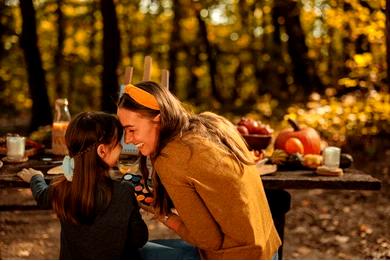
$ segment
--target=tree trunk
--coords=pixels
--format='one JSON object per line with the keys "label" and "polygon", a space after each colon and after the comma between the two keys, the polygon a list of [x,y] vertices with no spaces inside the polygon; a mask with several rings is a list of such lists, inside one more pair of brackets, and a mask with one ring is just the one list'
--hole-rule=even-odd
{"label": "tree trunk", "polygon": [[100,5],[103,21],[103,64],[102,83],[101,106],[102,110],[111,113],[116,112],[116,105],[118,97],[119,87],[117,72],[120,56],[120,35],[118,27],[117,18],[115,7],[113,0],[101,0]]}
{"label": "tree trunk", "polygon": [[62,0],[57,0],[57,7],[56,11],[57,19],[57,47],[56,52],[54,57],[56,86],[56,93],[57,97],[64,97],[65,93],[64,87],[63,84],[62,72],[63,68],[62,64],[63,60],[63,52],[65,35],[64,28],[64,18],[63,13],[61,8],[62,6]]}
{"label": "tree trunk", "polygon": [[[170,66],[169,73],[170,71],[170,84],[169,88],[172,93],[177,93],[176,84],[176,75],[177,59],[177,55],[179,44],[181,43],[180,30],[181,26],[180,25],[180,16],[181,10],[180,1],[176,0],[172,0],[173,16],[173,22],[171,35],[170,40],[169,58]],[[186,54],[190,56],[190,53]],[[194,86],[190,86],[191,89]]]}
{"label": "tree trunk", "polygon": [[[126,41],[125,39],[127,51],[127,56],[129,59],[129,64],[124,65],[126,66],[133,66],[133,58],[135,49],[133,43],[132,39],[134,38],[133,31],[133,26],[134,26],[131,19],[131,16],[125,15],[123,18],[126,25],[125,27],[126,37]],[[132,7],[131,9],[130,3],[127,2],[126,5],[128,14],[129,13],[131,13]],[[121,68],[124,70],[125,70],[125,68]]]}
{"label": "tree trunk", "polygon": [[[2,58],[4,51],[4,42],[2,37],[4,34],[6,29],[2,22],[0,22],[0,59]],[[1,11],[0,12],[0,21],[2,21],[3,13],[6,7],[4,1],[1,1],[0,4],[0,10],[3,10]],[[1,77],[0,80],[1,82]]]}
{"label": "tree trunk", "polygon": [[[387,54],[386,54],[387,72],[387,83],[390,84],[390,0],[386,0],[386,12],[385,10],[386,18],[386,33],[385,31],[386,37],[386,48]],[[389,90],[389,87],[387,87],[387,90]]]}
{"label": "tree trunk", "polygon": [[145,47],[145,56],[151,56],[153,53],[152,35],[152,19],[150,14],[148,12],[145,16],[145,23],[147,27],[146,26],[145,38],[146,42]]}
{"label": "tree trunk", "polygon": [[196,68],[200,67],[201,63],[199,56],[200,52],[201,54],[200,45],[195,43],[196,44],[190,45],[186,45],[184,46],[188,59],[187,67],[190,75],[190,78],[188,86],[186,90],[186,94],[185,99],[193,103],[195,106],[200,104],[201,103],[201,99],[198,87],[199,78],[195,72],[194,74],[194,68]]}
{"label": "tree trunk", "polygon": [[[342,43],[342,61],[346,61],[352,59],[351,54],[351,49],[353,49],[353,44],[351,41],[350,35],[352,35],[352,30],[348,23],[345,23],[344,26],[343,30]],[[342,71],[341,75],[344,77],[350,75],[351,71],[350,67],[346,66],[346,62],[343,62],[340,71]],[[344,13],[349,12],[353,9],[350,3],[347,2],[343,2],[342,5]]]}
{"label": "tree trunk", "polygon": [[279,1],[277,4],[283,17],[285,18],[286,32],[289,36],[288,45],[288,51],[292,61],[293,71],[295,82],[302,87],[306,97],[314,91],[323,92],[323,85],[320,79],[316,73],[316,69],[314,64],[308,56],[308,48],[305,42],[305,36],[300,22],[299,9],[296,1],[289,0],[287,1]]}
{"label": "tree trunk", "polygon": [[196,8],[196,17],[198,21],[200,34],[208,58],[209,72],[211,87],[212,96],[220,103],[224,103],[224,99],[220,92],[219,92],[216,81],[217,71],[217,64],[215,52],[209,40],[208,39],[208,32],[206,23],[205,23],[200,14],[200,8]]}
{"label": "tree trunk", "polygon": [[32,0],[24,0],[19,2],[22,16],[22,31],[20,39],[21,48],[23,49],[25,59],[27,67],[29,89],[32,100],[32,116],[30,126],[30,131],[34,131],[40,126],[47,125],[52,123],[52,112],[47,92],[45,78],[45,73],[43,69],[39,50],[37,45],[38,41],[36,31],[36,26],[35,11]]}
{"label": "tree trunk", "polygon": [[[253,19],[253,14],[256,7],[255,1],[250,4],[243,0],[238,1],[238,9],[240,16],[241,26],[243,34],[248,36],[250,43],[248,47],[250,47],[248,51],[250,54],[252,63],[255,73],[255,80],[254,89],[255,87],[254,93],[257,93],[260,85],[258,78],[256,77],[257,57],[258,57],[254,46],[255,42],[256,42],[253,36],[253,32],[254,28],[253,23],[251,24],[249,20],[251,16]],[[242,81],[243,66],[243,62],[240,60],[234,75],[235,82],[230,99],[230,103],[234,105],[234,101],[240,99],[240,92],[243,86]],[[247,104],[254,104],[254,102],[248,101]],[[251,99],[255,95],[251,95],[247,98]]]}
{"label": "tree trunk", "polygon": [[[3,37],[6,31],[6,27],[3,24],[3,22],[0,22],[0,63],[5,53]],[[6,8],[5,4],[5,1],[0,1],[0,21],[3,21],[3,15],[4,17],[3,11],[4,13]],[[6,88],[4,86],[5,84],[5,80],[4,82],[3,77],[0,77],[0,92],[4,92],[2,91]],[[0,102],[4,105],[4,98],[0,98]],[[3,105],[2,108],[4,108]]]}

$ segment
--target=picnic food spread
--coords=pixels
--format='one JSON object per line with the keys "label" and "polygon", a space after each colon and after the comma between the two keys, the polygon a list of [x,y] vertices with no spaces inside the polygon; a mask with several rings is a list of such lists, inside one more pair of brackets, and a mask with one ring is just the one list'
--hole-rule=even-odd
{"label": "picnic food spread", "polygon": [[249,149],[253,151],[255,162],[261,162],[263,166],[276,165],[278,170],[313,170],[315,174],[330,176],[339,176],[343,175],[343,169],[348,168],[352,165],[353,159],[351,155],[344,153],[340,153],[340,162],[337,168],[329,168],[324,160],[323,150],[325,142],[314,128],[299,125],[295,120],[287,119],[292,128],[282,129],[276,136],[270,155],[266,155],[265,149],[271,144],[273,130],[270,126],[259,121],[244,117],[242,117],[236,125],[237,130],[243,137],[247,143]]}

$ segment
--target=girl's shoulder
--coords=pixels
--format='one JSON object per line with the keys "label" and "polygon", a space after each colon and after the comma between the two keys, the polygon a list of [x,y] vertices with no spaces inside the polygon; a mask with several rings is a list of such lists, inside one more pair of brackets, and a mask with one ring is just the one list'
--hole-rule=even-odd
{"label": "girl's shoulder", "polygon": [[113,181],[113,199],[121,201],[121,202],[131,206],[132,205],[137,204],[136,198],[135,198],[133,185],[129,182],[124,180],[119,180],[121,181]]}
{"label": "girl's shoulder", "polygon": [[113,193],[119,195],[121,195],[127,197],[133,195],[133,189],[130,183],[124,180],[116,181],[115,179],[113,182]]}

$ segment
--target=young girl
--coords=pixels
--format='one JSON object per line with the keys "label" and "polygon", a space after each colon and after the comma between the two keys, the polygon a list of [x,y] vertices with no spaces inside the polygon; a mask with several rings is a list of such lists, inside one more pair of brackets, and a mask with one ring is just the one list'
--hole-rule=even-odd
{"label": "young girl", "polygon": [[52,208],[60,219],[61,227],[61,236],[60,259],[139,259],[138,250],[148,241],[148,230],[139,212],[139,208],[133,192],[128,184],[111,180],[109,174],[109,168],[115,166],[121,152],[121,146],[119,142],[123,131],[118,119],[113,115],[101,112],[85,112],[77,115],[69,124],[65,137],[69,155],[64,158],[63,164],[64,176],[55,179],[48,187],[45,183],[42,172],[32,169],[24,169],[18,174],[25,182],[30,182],[33,195],[39,206],[46,208]]}
{"label": "young girl", "polygon": [[[142,155],[141,170],[146,179],[148,175],[145,158],[150,156],[154,169],[152,174],[155,200],[154,204],[155,212],[166,225],[173,230],[183,239],[199,249],[202,258],[209,259],[269,259],[275,257],[281,242],[274,225],[260,176],[245,142],[232,123],[222,117],[210,112],[203,113],[198,115],[187,112],[179,101],[166,89],[153,82],[142,82],[135,85],[128,84],[119,100],[117,113],[125,132],[125,142],[135,144]],[[173,207],[179,215],[172,212]]]}

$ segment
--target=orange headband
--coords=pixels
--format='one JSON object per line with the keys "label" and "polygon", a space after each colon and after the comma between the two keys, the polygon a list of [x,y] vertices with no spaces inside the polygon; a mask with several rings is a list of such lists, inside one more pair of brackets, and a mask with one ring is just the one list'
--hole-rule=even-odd
{"label": "orange headband", "polygon": [[142,89],[135,86],[131,84],[125,85],[124,92],[127,94],[137,102],[142,105],[148,108],[155,110],[160,110],[159,106],[155,97],[151,94],[147,92]]}

